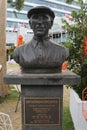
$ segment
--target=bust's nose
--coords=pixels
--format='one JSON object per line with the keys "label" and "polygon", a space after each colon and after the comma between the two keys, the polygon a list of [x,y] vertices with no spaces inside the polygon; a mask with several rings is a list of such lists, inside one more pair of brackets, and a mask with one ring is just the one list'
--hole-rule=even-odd
{"label": "bust's nose", "polygon": [[36,26],[43,27],[44,27],[43,21],[42,20],[38,20],[38,21],[36,25]]}

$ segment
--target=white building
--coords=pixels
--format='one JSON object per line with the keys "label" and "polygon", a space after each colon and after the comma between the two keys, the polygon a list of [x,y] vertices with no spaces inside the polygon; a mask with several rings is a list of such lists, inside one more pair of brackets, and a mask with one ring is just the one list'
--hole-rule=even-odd
{"label": "white building", "polygon": [[[62,25],[61,18],[67,18],[65,19],[69,20],[70,14],[72,10],[78,10],[79,8],[80,7],[75,4],[75,3],[71,5],[65,3],[65,0],[25,0],[23,8],[20,12],[18,11],[8,3],[7,4],[7,22],[6,33],[7,31],[6,40],[6,44],[16,44],[17,42],[17,38],[19,34],[22,34],[23,35],[25,39],[24,40],[26,41],[31,39],[33,34],[31,29],[30,28],[29,23],[28,25],[27,11],[33,7],[40,5],[44,5],[50,7],[55,13],[56,17],[54,21],[54,24],[51,30],[50,29],[50,34],[51,34],[53,39],[57,41],[56,42],[64,41],[66,36],[66,35],[63,29],[62,30]],[[17,16],[16,18],[15,11],[17,15]]]}

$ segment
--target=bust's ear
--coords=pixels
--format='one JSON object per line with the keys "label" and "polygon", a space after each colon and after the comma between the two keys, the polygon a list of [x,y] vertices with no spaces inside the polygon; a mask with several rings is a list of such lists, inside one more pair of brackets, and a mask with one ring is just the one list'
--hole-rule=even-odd
{"label": "bust's ear", "polygon": [[53,20],[51,20],[51,28],[53,25]]}
{"label": "bust's ear", "polygon": [[49,25],[49,28],[50,30],[53,25],[53,22],[52,19]]}
{"label": "bust's ear", "polygon": [[29,23],[31,30],[32,28],[32,24],[30,20],[29,19]]}

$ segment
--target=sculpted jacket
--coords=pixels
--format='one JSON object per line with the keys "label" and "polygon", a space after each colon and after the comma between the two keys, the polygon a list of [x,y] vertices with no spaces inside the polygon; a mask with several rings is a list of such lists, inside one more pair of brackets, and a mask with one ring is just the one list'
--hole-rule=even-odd
{"label": "sculpted jacket", "polygon": [[46,39],[45,37],[45,39],[41,41],[41,40],[39,41],[35,38],[34,38],[28,43],[22,45],[18,47],[14,50],[13,57],[16,62],[23,68],[21,69],[56,69],[61,70],[61,67],[64,61],[69,57],[69,53],[67,49],[66,47],[65,49],[65,47],[55,43],[52,41],[47,37]]}

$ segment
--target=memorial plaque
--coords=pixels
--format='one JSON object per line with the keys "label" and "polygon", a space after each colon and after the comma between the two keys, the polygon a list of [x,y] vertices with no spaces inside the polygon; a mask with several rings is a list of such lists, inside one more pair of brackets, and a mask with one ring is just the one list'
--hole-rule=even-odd
{"label": "memorial plaque", "polygon": [[25,98],[24,101],[24,115],[25,125],[60,125],[60,98]]}

